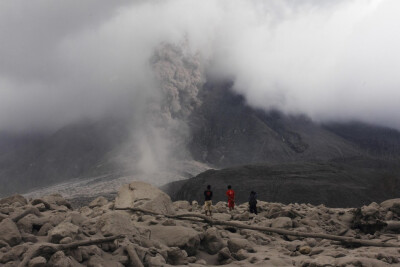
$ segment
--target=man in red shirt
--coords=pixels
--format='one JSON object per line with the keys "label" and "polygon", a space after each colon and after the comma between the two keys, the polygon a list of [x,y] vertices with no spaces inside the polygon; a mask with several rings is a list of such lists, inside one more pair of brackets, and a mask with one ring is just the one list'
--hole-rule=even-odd
{"label": "man in red shirt", "polygon": [[228,189],[226,193],[226,194],[228,198],[228,206],[230,211],[234,209],[234,204],[235,192],[231,189],[231,185],[228,185]]}

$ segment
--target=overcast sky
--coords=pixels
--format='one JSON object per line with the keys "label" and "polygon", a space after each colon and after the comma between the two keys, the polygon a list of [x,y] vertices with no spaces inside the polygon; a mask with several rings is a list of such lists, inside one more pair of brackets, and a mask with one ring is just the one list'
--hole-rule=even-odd
{"label": "overcast sky", "polygon": [[144,92],[156,90],[149,62],[155,48],[162,42],[178,44],[187,40],[192,51],[200,53],[207,73],[214,78],[231,79],[235,82],[235,90],[245,95],[249,104],[267,109],[278,108],[289,113],[304,113],[319,121],[336,119],[347,120],[355,119],[400,128],[400,52],[400,1],[394,0],[303,1],[287,0],[254,1],[248,0],[165,0],[145,1],[73,0],[65,1],[43,0],[30,1],[14,0],[1,0],[0,8],[0,130],[53,129],[81,118],[96,118],[121,107],[138,103]]}

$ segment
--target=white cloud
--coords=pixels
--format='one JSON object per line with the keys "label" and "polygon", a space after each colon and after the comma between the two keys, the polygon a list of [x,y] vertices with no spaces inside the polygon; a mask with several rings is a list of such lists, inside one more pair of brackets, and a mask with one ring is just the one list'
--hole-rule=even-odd
{"label": "white cloud", "polygon": [[400,46],[399,21],[400,2],[394,0],[308,1],[211,0],[123,1],[79,1],[57,2],[44,0],[33,3],[14,0],[2,2],[0,6],[0,58],[0,96],[1,102],[0,129],[29,129],[35,125],[57,127],[83,117],[95,117],[119,106],[141,104],[142,99],[158,93],[149,64],[149,59],[160,42],[179,43],[186,39],[193,51],[200,51],[208,73],[215,77],[229,77],[235,80],[235,90],[243,94],[251,105],[266,108],[276,107],[286,112],[304,112],[316,120],[337,119],[359,119],[400,128],[400,121],[395,115],[400,111],[398,106],[400,77],[397,73],[400,62],[400,54],[396,51]]}

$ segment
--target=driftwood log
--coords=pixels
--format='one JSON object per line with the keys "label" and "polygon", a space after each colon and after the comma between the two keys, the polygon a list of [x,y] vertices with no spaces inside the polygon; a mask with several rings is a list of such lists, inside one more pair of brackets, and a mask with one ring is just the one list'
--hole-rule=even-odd
{"label": "driftwood log", "polygon": [[255,230],[264,232],[275,233],[282,235],[302,237],[320,238],[330,240],[339,241],[347,245],[369,246],[382,247],[400,247],[400,245],[398,244],[389,243],[370,240],[363,240],[354,238],[335,235],[316,233],[309,233],[303,232],[293,231],[270,227],[255,226],[243,224],[242,223],[227,221],[218,220],[208,216],[200,214],[192,213],[186,213],[182,214],[174,215],[163,214],[139,208],[115,208],[118,210],[129,210],[135,212],[140,212],[148,214],[156,215],[160,215],[164,216],[168,218],[179,219],[183,220],[200,221],[197,219],[202,219],[206,223],[213,225],[221,225],[244,229]]}
{"label": "driftwood log", "polygon": [[85,246],[110,242],[124,237],[124,235],[120,235],[116,236],[113,236],[95,239],[89,240],[78,241],[67,244],[40,243],[36,244],[30,246],[28,250],[27,250],[23,259],[17,267],[23,267],[27,266],[29,262],[32,258],[37,256],[44,252],[47,253],[54,253],[57,251],[72,249],[82,246]]}

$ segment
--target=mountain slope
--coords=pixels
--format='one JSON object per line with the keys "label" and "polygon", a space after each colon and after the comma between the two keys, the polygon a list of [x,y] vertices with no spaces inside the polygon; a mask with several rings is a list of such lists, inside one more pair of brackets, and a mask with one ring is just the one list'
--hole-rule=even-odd
{"label": "mountain slope", "polygon": [[331,207],[341,207],[360,206],[374,201],[379,202],[389,198],[399,197],[400,187],[400,168],[398,162],[390,162],[367,158],[355,158],[336,161],[304,162],[277,164],[248,165],[218,170],[211,170],[204,172],[180,185],[180,190],[169,191],[166,185],[165,190],[171,194],[174,200],[204,200],[203,192],[209,183],[214,191],[214,201],[226,201],[225,193],[227,185],[231,185],[236,192],[236,199],[238,203],[246,202],[251,190],[256,191],[260,200],[271,202],[294,203],[310,203],[315,205],[324,204]]}
{"label": "mountain slope", "polygon": [[242,96],[232,93],[229,83],[220,85],[206,85],[201,96],[203,103],[193,114],[190,123],[192,131],[192,139],[189,145],[190,150],[195,159],[209,163],[219,167],[223,167],[253,163],[268,162],[283,162],[311,160],[323,160],[356,156],[364,153],[360,149],[349,141],[316,124],[304,116],[288,116],[276,111],[266,112],[254,109],[246,105],[245,101]]}

